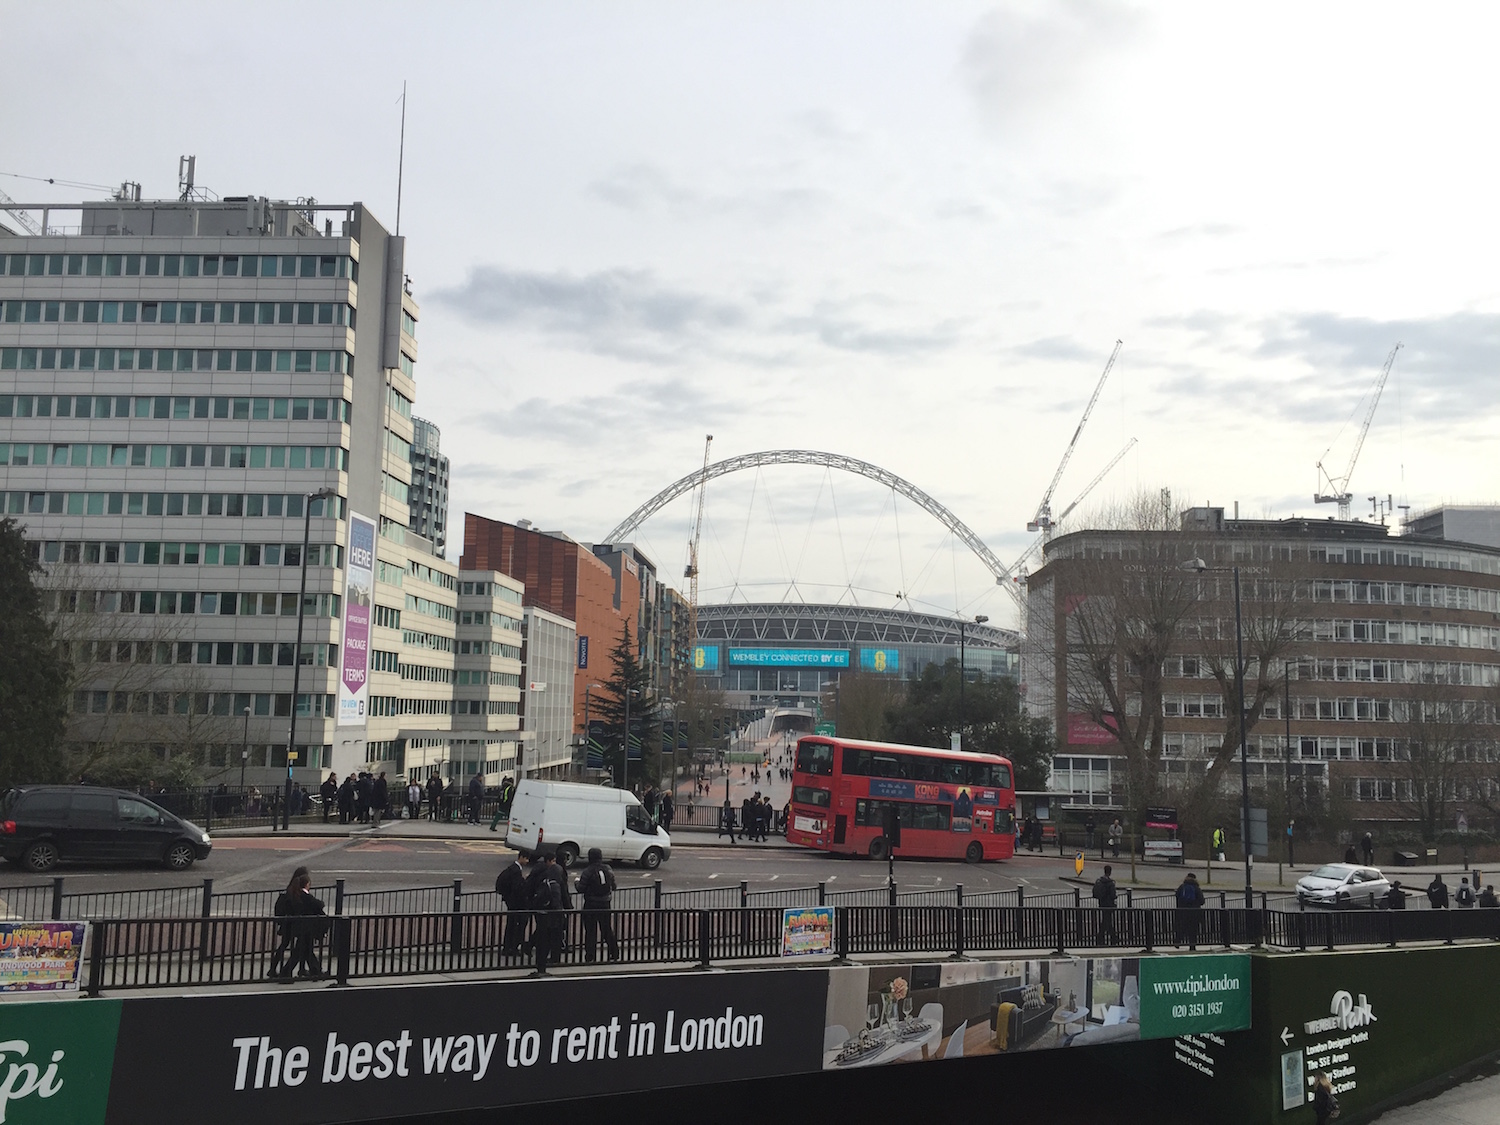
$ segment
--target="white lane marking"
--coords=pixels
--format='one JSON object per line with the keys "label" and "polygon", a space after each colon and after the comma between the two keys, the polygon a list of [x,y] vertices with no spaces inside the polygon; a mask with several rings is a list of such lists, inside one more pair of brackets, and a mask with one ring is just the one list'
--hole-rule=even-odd
{"label": "white lane marking", "polygon": [[824,882],[831,882],[837,880],[838,876],[836,875],[829,875],[825,878]]}
{"label": "white lane marking", "polygon": [[707,879],[712,880],[719,878],[720,873],[715,872],[707,876]]}
{"label": "white lane marking", "polygon": [[[395,869],[379,867],[358,869],[335,869],[319,868],[319,874],[349,875],[394,874],[418,874],[463,876],[476,874],[471,871],[458,871],[447,869]],[[385,888],[397,890],[402,888]]]}
{"label": "white lane marking", "polygon": [[1030,886],[1031,885],[1029,881],[1021,877],[1017,877],[1016,881],[1020,885]]}
{"label": "white lane marking", "polygon": [[779,875],[772,875],[768,881],[773,882],[778,880],[780,876]]}

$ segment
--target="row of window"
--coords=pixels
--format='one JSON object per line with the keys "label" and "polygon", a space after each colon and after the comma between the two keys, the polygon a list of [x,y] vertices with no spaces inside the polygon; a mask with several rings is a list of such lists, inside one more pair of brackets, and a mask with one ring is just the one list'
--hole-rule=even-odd
{"label": "row of window", "polygon": [[[155,516],[303,517],[304,494],[258,494],[103,492],[39,492],[0,493],[7,497],[6,514],[37,514]],[[326,501],[316,498],[310,502],[311,516],[343,519],[346,503],[342,496]]]}
{"label": "row of window", "polygon": [[373,608],[372,620],[375,626],[400,630],[401,626],[400,618],[401,610],[376,604]]}
{"label": "row of window", "polygon": [[454,669],[445,667],[400,663],[398,667],[400,678],[405,681],[452,684],[454,680]]}
{"label": "row of window", "polygon": [[446,621],[454,621],[456,612],[453,606],[448,605],[407,593],[405,597],[405,610]]}
{"label": "row of window", "polygon": [[520,676],[516,674],[492,671],[460,669],[456,671],[456,678],[455,682],[457,686],[493,686],[520,687]]}
{"label": "row of window", "polygon": [[459,591],[461,595],[489,596],[518,605],[523,604],[523,593],[503,584],[495,582],[464,582],[460,584]]}
{"label": "row of window", "polygon": [[1495,612],[1500,610],[1500,590],[1425,583],[1360,581],[1356,580],[1318,580],[1310,583],[1313,601],[1341,603],[1409,605]]}
{"label": "row of window", "polygon": [[1308,681],[1356,681],[1402,683],[1437,683],[1489,687],[1500,686],[1500,666],[1465,662],[1385,660],[1377,659],[1308,659],[1292,666],[1292,679]]}
{"label": "row of window", "polygon": [[205,396],[15,395],[0,395],[0,418],[112,418],[275,420],[349,421],[351,409],[349,401],[336,398],[289,398]]}
{"label": "row of window", "polygon": [[419,580],[452,591],[457,589],[456,579],[453,575],[422,563],[415,559],[408,559],[407,575]]}
{"label": "row of window", "polygon": [[1346,778],[1343,783],[1344,796],[1349,799],[1365,801],[1394,801],[1407,803],[1424,802],[1437,797],[1437,790],[1441,789],[1444,797],[1449,801],[1488,800],[1500,792],[1500,785],[1494,778],[1477,778],[1449,779],[1445,782],[1429,782],[1433,787],[1433,795],[1430,799],[1425,792],[1427,785],[1418,785],[1412,778]]}
{"label": "row of window", "polygon": [[243,349],[149,349],[70,347],[0,347],[0,370],[126,370],[304,373],[348,373],[352,367],[352,357],[345,351]]}
{"label": "row of window", "polygon": [[0,302],[4,323],[164,324],[316,325],[356,327],[357,311],[352,305],[337,302],[105,301],[13,300]]}
{"label": "row of window", "polygon": [[458,625],[470,625],[485,626],[519,632],[522,628],[522,622],[518,619],[500,613],[483,611],[469,611],[465,610],[458,613]]}
{"label": "row of window", "polygon": [[519,703],[512,701],[482,700],[455,700],[453,713],[460,715],[517,715],[519,711]]}
{"label": "row of window", "polygon": [[348,451],[340,447],[310,446],[255,446],[167,444],[22,444],[0,443],[0,464],[13,466],[134,467],[170,468],[225,467],[235,469],[330,469],[348,471]]}
{"label": "row of window", "polygon": [[1341,619],[1309,621],[1312,641],[1345,641],[1421,645],[1438,645],[1496,650],[1500,648],[1500,628],[1425,621],[1417,622]]}
{"label": "row of window", "polygon": [[371,694],[368,699],[369,705],[368,713],[370,717],[387,717],[403,715],[449,715],[453,713],[453,701],[448,699],[412,699]]}
{"label": "row of window", "polygon": [[521,659],[521,651],[519,646],[505,644],[493,641],[474,641],[462,640],[457,642],[457,655],[474,655],[497,656],[517,660]]}
{"label": "row of window", "polygon": [[394,500],[403,503],[409,502],[409,488],[408,484],[382,471],[381,476],[383,493]]}
{"label": "row of window", "polygon": [[[193,543],[149,541],[43,541],[27,540],[27,550],[32,561],[44,563],[154,565],[301,566],[302,543],[243,544]],[[343,568],[343,548],[334,544],[313,544],[309,545],[309,566]]]}
{"label": "row of window", "polygon": [[[1463,550],[1424,545],[1420,547],[1403,544],[1399,546],[1370,549],[1345,545],[1315,545],[1272,543],[1221,543],[1208,546],[1203,553],[1210,564],[1227,564],[1254,561],[1277,562],[1301,562],[1416,567],[1500,574],[1500,556],[1471,550]],[[1060,559],[1137,559],[1140,553],[1129,545],[1111,541],[1104,546],[1081,535],[1075,542],[1061,544],[1048,550],[1049,561]]]}
{"label": "row of window", "polygon": [[[191,664],[233,666],[292,666],[293,643],[120,640],[86,640],[62,644],[63,653],[78,665],[134,664],[143,665]],[[337,667],[337,646],[330,644],[304,644],[301,649],[303,666]]]}
{"label": "row of window", "polygon": [[387,385],[387,406],[408,419],[413,418],[413,402],[393,387]]}
{"label": "row of window", "polygon": [[[242,697],[249,701],[245,705],[258,717],[291,717],[291,693],[200,693],[149,691],[80,690],[73,693],[72,710],[78,714],[128,714],[222,716],[237,716],[243,714],[243,708],[236,710],[233,705]],[[320,717],[334,715],[334,695],[298,694],[298,716]]]}
{"label": "row of window", "polygon": [[[124,590],[120,591],[44,591],[43,606],[60,613],[167,615],[276,616],[296,616],[298,596],[294,593],[275,593]],[[320,617],[339,617],[342,595],[308,593],[306,597],[306,615]]]}
{"label": "row of window", "polygon": [[342,255],[212,255],[182,254],[25,254],[0,254],[0,275],[19,276],[67,276],[112,277],[116,276],[342,278],[358,281],[358,260]]}

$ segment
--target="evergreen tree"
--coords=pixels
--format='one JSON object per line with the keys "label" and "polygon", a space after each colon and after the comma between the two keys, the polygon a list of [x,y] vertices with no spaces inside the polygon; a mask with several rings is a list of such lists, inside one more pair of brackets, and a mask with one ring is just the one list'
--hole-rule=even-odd
{"label": "evergreen tree", "polygon": [[621,637],[612,650],[613,673],[604,683],[606,694],[600,698],[599,708],[604,724],[605,763],[611,768],[617,785],[626,776],[623,743],[626,691],[632,691],[629,708],[632,746],[639,746],[640,759],[632,759],[628,775],[631,786],[644,782],[656,783],[659,779],[661,738],[659,704],[651,690],[649,676],[638,657],[627,620]]}
{"label": "evergreen tree", "polygon": [[[1037,791],[1046,789],[1055,742],[1046,725],[1025,713],[1016,685],[1010,679],[980,676],[964,685],[962,700],[965,750],[1007,757],[1014,766],[1017,789]],[[960,694],[958,662],[950,659],[945,665],[928,664],[918,678],[909,684],[905,698],[886,713],[887,737],[894,742],[945,749],[951,745],[950,733],[960,728]]]}
{"label": "evergreen tree", "polygon": [[66,771],[60,744],[66,720],[68,665],[43,614],[42,597],[33,580],[40,567],[29,557],[24,536],[13,519],[0,520],[0,789],[19,783],[62,781]]}

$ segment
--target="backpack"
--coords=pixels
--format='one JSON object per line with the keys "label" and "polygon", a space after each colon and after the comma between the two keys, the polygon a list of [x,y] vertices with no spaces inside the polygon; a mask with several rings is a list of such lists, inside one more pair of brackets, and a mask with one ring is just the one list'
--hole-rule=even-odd
{"label": "backpack", "polygon": [[554,908],[554,899],[553,894],[556,883],[549,873],[543,872],[530,887],[528,906],[534,910],[549,910]]}
{"label": "backpack", "polygon": [[1466,884],[1461,884],[1455,896],[1455,900],[1458,905],[1466,907],[1472,906],[1474,901],[1474,896],[1471,888]]}

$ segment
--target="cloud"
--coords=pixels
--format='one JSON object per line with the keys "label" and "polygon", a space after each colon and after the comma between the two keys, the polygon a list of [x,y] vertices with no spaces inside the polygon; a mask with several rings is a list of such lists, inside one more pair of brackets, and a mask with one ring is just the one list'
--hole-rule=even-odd
{"label": "cloud", "polygon": [[486,265],[473,270],[462,285],[436,292],[433,299],[448,305],[473,322],[491,326],[531,328],[581,350],[648,363],[674,363],[683,358],[683,351],[691,345],[705,346],[711,335],[746,325],[749,311],[741,304],[662,285],[649,270],[614,269],[581,275],[562,272],[546,273]]}
{"label": "cloud", "polygon": [[1144,23],[1138,12],[1107,0],[1054,0],[1029,13],[1008,5],[985,14],[971,31],[964,46],[960,63],[962,77],[983,116],[992,123],[1006,125],[1047,107],[1078,85],[1106,50],[1117,47],[1137,33]]}
{"label": "cloud", "polygon": [[1063,336],[1053,336],[1038,339],[1010,350],[1016,355],[1031,358],[1072,362],[1098,359],[1100,355],[1098,348],[1088,348],[1072,338]]}
{"label": "cloud", "polygon": [[1164,231],[1152,236],[1156,241],[1171,242],[1227,237],[1240,233],[1245,228],[1237,224],[1218,222],[1216,223],[1201,223],[1178,227]]}
{"label": "cloud", "polygon": [[[761,223],[777,222],[814,210],[830,200],[830,194],[823,189],[792,184],[767,189],[747,186],[733,193],[707,192],[685,186],[658,165],[636,163],[618,167],[589,184],[588,191],[611,206],[637,213],[663,211],[678,219],[752,218]],[[739,179],[747,185],[765,178],[765,169],[742,172]],[[785,176],[779,170],[772,178],[779,185]]]}

